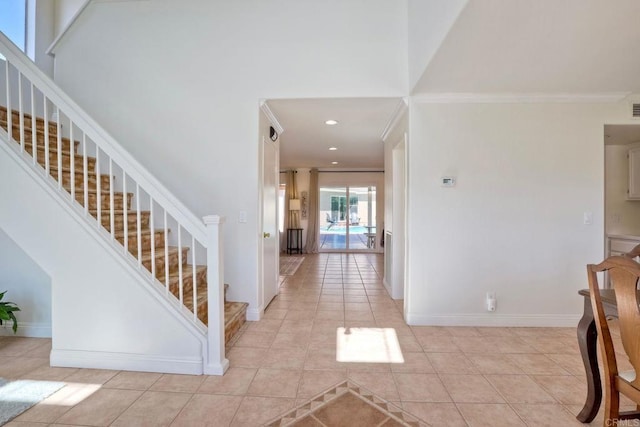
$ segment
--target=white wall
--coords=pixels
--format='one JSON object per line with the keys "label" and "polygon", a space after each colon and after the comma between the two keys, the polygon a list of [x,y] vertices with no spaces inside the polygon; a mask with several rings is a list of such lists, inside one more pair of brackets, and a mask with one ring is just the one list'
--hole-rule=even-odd
{"label": "white wall", "polygon": [[[18,320],[18,328],[17,335],[24,336],[51,337],[51,278],[36,262],[23,251],[18,244],[14,241],[0,228],[0,293],[7,291],[2,301],[12,301],[22,310],[15,313]],[[13,322],[7,322],[0,329],[0,335],[13,335],[11,328]]]}
{"label": "white wall", "polygon": [[[408,211],[408,280],[409,304],[406,315],[410,324],[491,325],[556,325],[575,326],[581,312],[583,301],[576,291],[587,286],[585,264],[602,260],[604,252],[604,169],[603,124],[620,119],[627,113],[627,104],[427,104],[414,101],[410,108],[411,125],[408,149],[409,206]],[[486,291],[496,291],[498,310],[487,314],[484,303]],[[454,188],[442,188],[438,182],[441,176],[455,176],[458,182]],[[593,225],[583,225],[583,212],[593,212]]]}
{"label": "white wall", "polygon": [[627,157],[629,146],[623,145],[611,145],[605,147],[605,192],[606,220],[605,229],[608,234],[617,234],[640,235],[640,201],[630,201],[626,199],[628,186],[629,161]]}
{"label": "white wall", "polygon": [[54,13],[54,2],[47,0],[29,0],[27,3],[27,27],[26,50],[27,55],[33,60],[38,67],[50,77],[53,76],[54,63],[53,58],[46,53],[47,50],[54,38],[54,23],[53,19]]}
{"label": "white wall", "polygon": [[[231,2],[200,0],[157,0],[145,2],[101,2],[90,5],[56,50],[56,80],[72,97],[101,123],[146,167],[198,215],[220,214],[228,218],[225,228],[225,281],[238,290],[237,297],[256,309],[257,264],[258,215],[258,100],[267,98],[404,96],[407,92],[406,8],[404,3],[384,0],[333,0],[322,2],[287,0],[277,2],[258,0]],[[237,219],[240,210],[248,211],[248,223],[240,224]]]}
{"label": "white wall", "polygon": [[57,37],[67,26],[71,20],[87,0],[54,0],[54,13],[53,17],[54,35]]}
{"label": "white wall", "polygon": [[[43,302],[50,297],[53,346],[51,361],[52,366],[64,366],[186,373],[202,373],[202,344],[203,334],[178,317],[174,309],[165,308],[149,288],[151,284],[145,281],[141,283],[139,276],[123,265],[122,257],[112,249],[112,244],[98,238],[77,214],[71,214],[65,202],[57,196],[53,197],[39,182],[42,178],[26,172],[6,146],[4,141],[0,141],[0,193],[3,203],[11,209],[0,209],[0,226],[6,235],[37,263],[50,279],[50,290],[43,286],[34,298]],[[9,254],[3,262],[14,263],[24,260],[24,254]],[[20,275],[29,274],[20,268]]]}
{"label": "white wall", "polygon": [[469,0],[408,0],[408,50],[409,84],[410,89],[414,88],[422,76],[429,63],[435,54],[459,15]]}

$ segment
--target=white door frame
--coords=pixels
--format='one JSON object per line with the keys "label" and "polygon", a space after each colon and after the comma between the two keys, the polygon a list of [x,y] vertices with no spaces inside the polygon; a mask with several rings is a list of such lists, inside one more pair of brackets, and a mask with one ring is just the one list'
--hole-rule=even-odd
{"label": "white door frame", "polygon": [[[265,286],[264,277],[264,239],[263,235],[264,229],[264,178],[265,144],[275,144],[275,167],[274,169],[276,190],[279,186],[279,140],[272,142],[269,138],[268,126],[267,129],[259,128],[259,133],[258,184],[258,225],[257,234],[258,238],[257,253],[257,298],[258,306],[256,309],[247,311],[247,320],[257,321],[261,319],[264,313],[266,307],[264,303]],[[278,284],[279,272],[280,240],[278,235],[279,213],[277,195],[277,191],[275,203],[276,209],[276,224],[274,236],[270,236],[275,240],[275,283]],[[260,103],[260,110],[267,118],[270,125],[275,128],[279,135],[284,131],[269,108],[267,102],[263,100]]]}

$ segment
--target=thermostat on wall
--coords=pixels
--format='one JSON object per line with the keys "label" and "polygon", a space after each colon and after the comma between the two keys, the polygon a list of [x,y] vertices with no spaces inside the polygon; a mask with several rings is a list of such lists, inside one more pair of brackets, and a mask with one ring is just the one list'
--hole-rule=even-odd
{"label": "thermostat on wall", "polygon": [[451,187],[455,186],[456,179],[454,178],[456,177],[442,177],[441,180],[441,186],[446,187]]}

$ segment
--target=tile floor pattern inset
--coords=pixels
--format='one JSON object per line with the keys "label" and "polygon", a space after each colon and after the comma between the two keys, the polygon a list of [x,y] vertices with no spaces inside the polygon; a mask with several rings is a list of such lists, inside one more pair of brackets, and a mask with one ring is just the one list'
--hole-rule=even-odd
{"label": "tile floor pattern inset", "polygon": [[[259,426],[296,408],[334,385],[348,381],[356,383],[426,424],[436,426],[526,425],[531,426],[582,425],[575,420],[585,396],[585,379],[577,344],[575,328],[535,328],[407,326],[403,319],[403,301],[391,301],[382,284],[383,257],[379,254],[305,254],[305,259],[294,275],[280,277],[280,294],[272,301],[260,322],[247,322],[228,346],[227,355],[231,366],[225,376],[196,376],[86,369],[50,368],[48,358],[52,343],[50,339],[0,337],[0,377],[11,379],[39,379],[65,382],[67,386],[10,422],[9,427],[39,427],[59,425],[159,425],[192,426],[204,425]],[[336,361],[336,330],[345,327],[395,328],[405,363],[344,363]],[[602,425],[601,413],[591,425]]]}
{"label": "tile floor pattern inset", "polygon": [[328,390],[313,398],[267,424],[268,427],[300,426],[333,426],[356,427],[383,426],[387,427],[400,426],[417,427],[426,425],[413,416],[407,413],[400,408],[351,381],[346,381],[332,387]]}

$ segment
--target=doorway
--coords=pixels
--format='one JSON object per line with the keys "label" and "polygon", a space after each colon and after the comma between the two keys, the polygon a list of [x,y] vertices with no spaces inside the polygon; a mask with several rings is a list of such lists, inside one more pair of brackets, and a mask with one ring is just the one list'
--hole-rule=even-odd
{"label": "doorway", "polygon": [[319,250],[323,252],[336,251],[340,252],[351,251],[375,251],[377,246],[376,201],[377,192],[375,184],[368,186],[321,186],[319,201]]}

